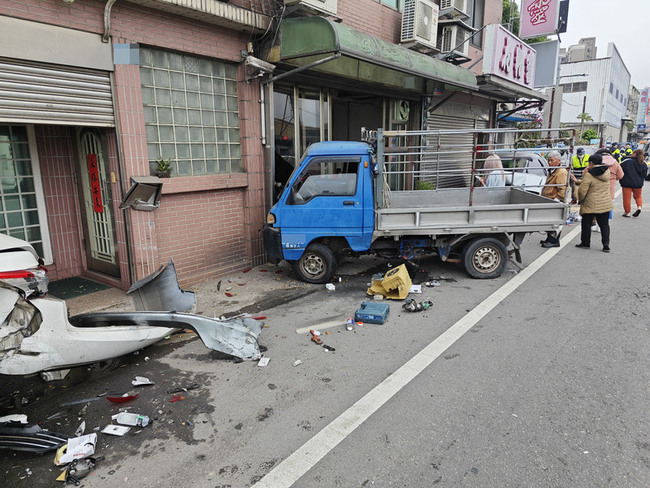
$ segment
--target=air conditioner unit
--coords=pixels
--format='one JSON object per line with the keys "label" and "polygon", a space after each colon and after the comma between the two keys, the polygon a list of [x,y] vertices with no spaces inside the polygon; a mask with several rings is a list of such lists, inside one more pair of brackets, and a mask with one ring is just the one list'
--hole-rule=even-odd
{"label": "air conditioner unit", "polygon": [[440,0],[440,15],[445,15],[451,17],[462,16],[467,17],[467,0]]}
{"label": "air conditioner unit", "polygon": [[438,12],[438,6],[430,0],[405,0],[404,5],[402,18],[401,39],[401,43],[414,42],[432,48],[436,47]]}
{"label": "air conditioner unit", "polygon": [[[442,27],[440,36],[438,38],[438,48],[443,54],[453,50],[465,56],[468,56],[468,42],[464,42],[468,37],[468,31],[457,25],[451,25]],[[462,42],[463,44],[459,46]]]}
{"label": "air conditioner unit", "polygon": [[292,6],[296,5],[302,7],[309,11],[315,11],[332,15],[337,15],[337,0],[285,0],[284,3],[288,6]]}

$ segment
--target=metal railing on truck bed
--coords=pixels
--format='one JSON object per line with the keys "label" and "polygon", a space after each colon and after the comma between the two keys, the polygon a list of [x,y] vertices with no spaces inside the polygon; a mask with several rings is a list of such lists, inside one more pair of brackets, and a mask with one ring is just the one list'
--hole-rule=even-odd
{"label": "metal railing on truck bed", "polygon": [[[505,129],[474,130],[402,131],[387,131],[365,132],[370,139],[376,136],[376,232],[380,235],[411,234],[447,234],[550,231],[557,230],[565,223],[568,207],[564,202],[556,202],[540,195],[550,171],[546,157],[555,150],[561,155],[561,167],[569,168],[573,152],[574,131],[561,129],[527,130]],[[490,155],[498,155],[503,165],[502,183],[495,186],[483,186],[492,169],[483,168]],[[472,145],[461,141],[469,140],[471,135]]]}

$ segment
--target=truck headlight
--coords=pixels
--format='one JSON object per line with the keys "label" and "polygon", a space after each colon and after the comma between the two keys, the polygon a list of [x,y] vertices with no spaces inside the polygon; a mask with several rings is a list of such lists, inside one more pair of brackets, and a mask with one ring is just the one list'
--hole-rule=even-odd
{"label": "truck headlight", "polygon": [[276,218],[274,214],[270,212],[268,212],[267,216],[266,223],[271,225],[276,223]]}

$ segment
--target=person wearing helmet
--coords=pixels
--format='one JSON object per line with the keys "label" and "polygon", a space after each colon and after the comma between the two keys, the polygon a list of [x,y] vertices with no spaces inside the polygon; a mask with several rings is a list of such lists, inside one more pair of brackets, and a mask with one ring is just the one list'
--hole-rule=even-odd
{"label": "person wearing helmet", "polygon": [[[572,159],[572,173],[576,179],[581,179],[583,174],[584,169],[588,166],[589,156],[585,154],[584,148],[580,147],[576,149],[576,155]],[[574,178],[571,178],[570,183],[572,194],[571,204],[577,203],[577,199],[575,198],[576,192],[574,181]]]}
{"label": "person wearing helmet", "polygon": [[625,144],[625,149],[624,154],[625,152],[625,157],[629,157],[632,155],[633,151],[630,141]]}
{"label": "person wearing helmet", "polygon": [[618,162],[620,162],[621,158],[621,152],[618,146],[618,142],[613,142],[611,146],[610,151],[612,155],[616,160]]}

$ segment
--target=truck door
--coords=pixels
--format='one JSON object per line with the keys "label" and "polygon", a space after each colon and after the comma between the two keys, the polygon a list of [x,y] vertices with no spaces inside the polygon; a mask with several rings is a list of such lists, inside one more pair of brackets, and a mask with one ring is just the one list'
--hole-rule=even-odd
{"label": "truck door", "polygon": [[[292,259],[288,254],[295,250],[298,257],[312,239],[327,236],[345,236],[353,249],[361,250],[364,231],[364,181],[360,156],[352,157],[316,157],[309,161],[292,182],[287,195],[281,223],[282,233],[282,245],[287,259]],[[370,225],[370,235],[374,226]]]}

